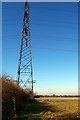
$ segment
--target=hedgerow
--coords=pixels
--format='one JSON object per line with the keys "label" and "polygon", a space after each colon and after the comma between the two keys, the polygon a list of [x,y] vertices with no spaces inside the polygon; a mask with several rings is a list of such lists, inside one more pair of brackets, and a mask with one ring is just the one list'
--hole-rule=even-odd
{"label": "hedgerow", "polygon": [[[15,81],[13,80],[8,76],[3,76],[0,78],[2,81],[2,120],[13,120],[14,116],[16,115],[14,114],[19,115],[21,112],[32,98],[32,94],[31,93],[28,89],[26,90],[25,90],[19,86],[17,82],[13,82]],[[14,103],[14,99],[15,97],[15,101]]]}

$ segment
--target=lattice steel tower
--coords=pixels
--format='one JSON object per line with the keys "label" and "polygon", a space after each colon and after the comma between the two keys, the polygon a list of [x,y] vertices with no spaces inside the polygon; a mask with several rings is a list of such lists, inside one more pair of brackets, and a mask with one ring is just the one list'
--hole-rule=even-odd
{"label": "lattice steel tower", "polygon": [[27,2],[25,2],[24,12],[23,25],[22,36],[20,48],[20,53],[18,66],[17,79],[20,86],[24,88],[28,88],[33,91],[33,77],[32,62],[32,54],[31,47],[30,32],[30,22],[29,11],[29,7]]}

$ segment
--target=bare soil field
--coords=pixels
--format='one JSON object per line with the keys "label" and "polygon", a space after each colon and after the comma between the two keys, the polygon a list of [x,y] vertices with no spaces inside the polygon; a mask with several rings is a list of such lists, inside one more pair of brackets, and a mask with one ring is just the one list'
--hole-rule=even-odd
{"label": "bare soil field", "polygon": [[74,100],[78,100],[80,98],[76,97],[40,97],[42,98],[35,98],[37,99],[41,99],[46,100],[46,99],[50,100],[53,99],[51,100],[55,99],[53,100],[58,99],[67,99]]}

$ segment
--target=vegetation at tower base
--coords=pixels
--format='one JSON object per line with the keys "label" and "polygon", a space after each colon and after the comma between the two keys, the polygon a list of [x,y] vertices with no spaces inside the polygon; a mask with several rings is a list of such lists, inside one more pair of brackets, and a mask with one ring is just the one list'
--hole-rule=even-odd
{"label": "vegetation at tower base", "polygon": [[[32,102],[32,96],[31,92],[27,89],[27,90],[22,89],[15,81],[14,83],[14,79],[13,81],[9,76],[5,76],[5,75],[1,77],[0,80],[2,80],[2,120],[13,120],[13,118],[15,114],[18,115],[20,114],[25,107],[25,105],[27,105],[31,100]],[[13,99],[13,98],[15,98],[15,104]]]}

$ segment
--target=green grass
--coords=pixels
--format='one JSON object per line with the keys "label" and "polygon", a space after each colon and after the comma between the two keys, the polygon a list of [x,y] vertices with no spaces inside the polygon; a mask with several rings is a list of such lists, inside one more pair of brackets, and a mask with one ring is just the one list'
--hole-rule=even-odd
{"label": "green grass", "polygon": [[56,98],[57,99],[53,98],[54,99],[50,98],[52,99],[48,98],[40,98],[36,99],[36,101],[30,102],[26,107],[26,108],[19,117],[18,120],[65,120],[63,119],[67,120],[71,119],[74,120],[78,119],[79,120],[80,118],[77,118],[78,114],[77,116],[78,110],[78,100],[76,99],[62,99],[64,98],[60,99]]}
{"label": "green grass", "polygon": [[30,102],[27,106],[26,108],[22,113],[22,115],[17,119],[22,120],[41,120],[41,114],[39,114],[43,111],[45,111],[45,110],[41,105],[39,102],[35,101],[34,102]]}

